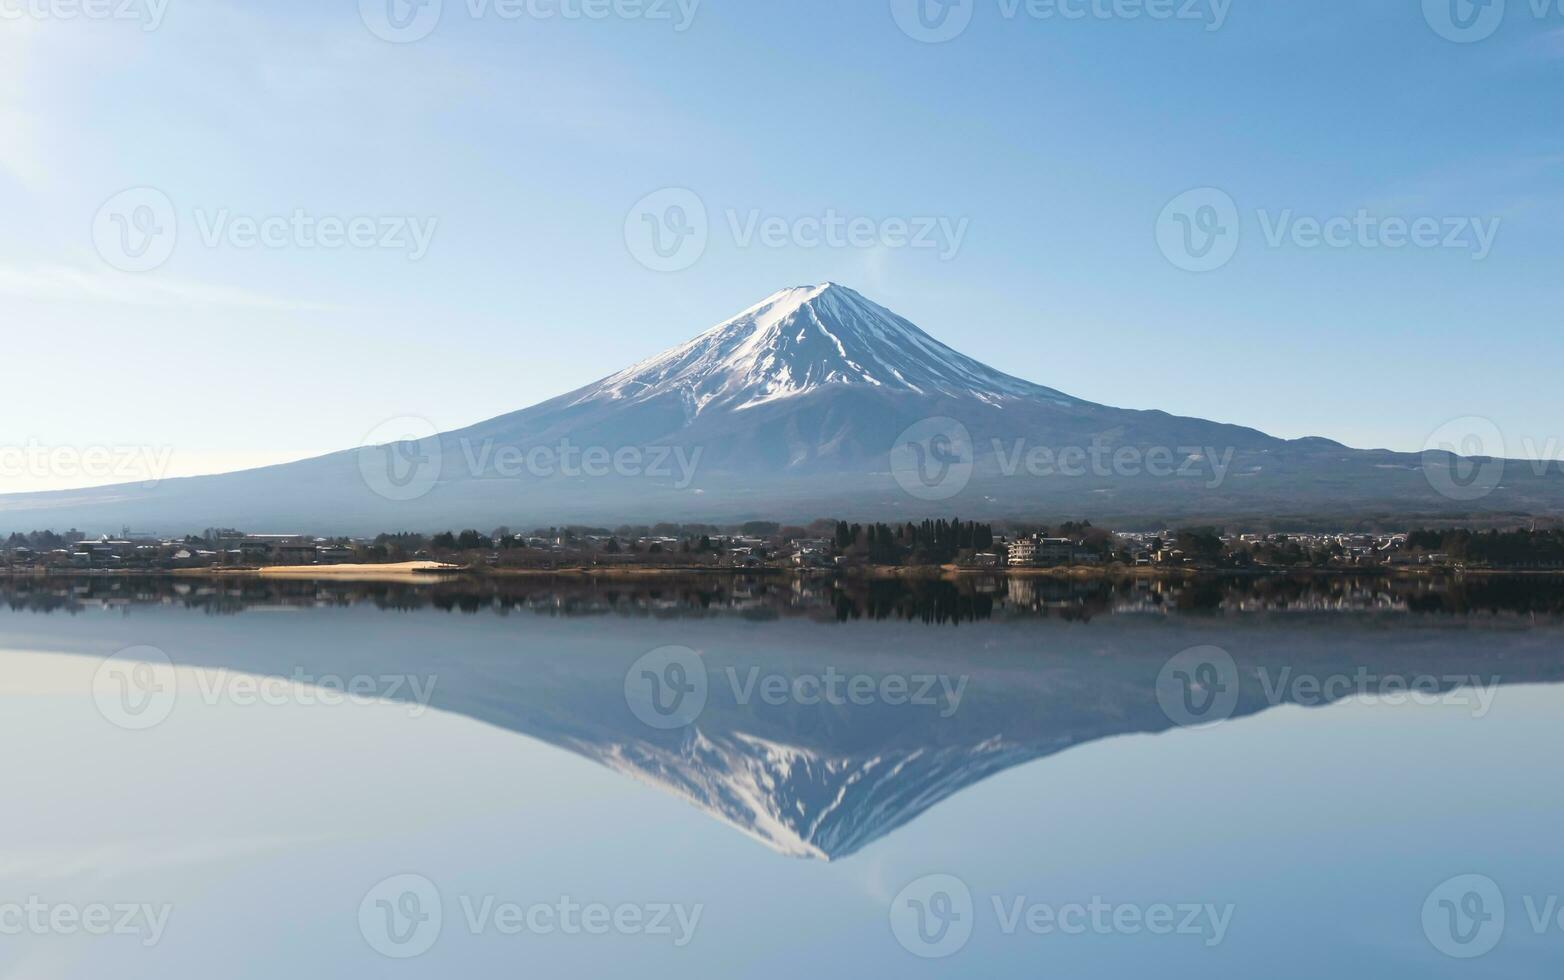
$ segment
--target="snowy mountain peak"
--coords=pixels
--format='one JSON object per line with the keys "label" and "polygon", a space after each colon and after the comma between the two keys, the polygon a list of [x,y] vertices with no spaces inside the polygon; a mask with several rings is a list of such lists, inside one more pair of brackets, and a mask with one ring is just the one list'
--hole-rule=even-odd
{"label": "snowy mountain peak", "polygon": [[783,289],[686,343],[639,363],[582,391],[573,404],[604,399],[639,401],[675,394],[684,399],[690,418],[715,405],[737,411],[807,393],[828,385],[856,385],[997,402],[1008,397],[1071,399],[1054,391],[999,372],[940,343],[912,323],[845,286],[828,282]]}
{"label": "snowy mountain peak", "polygon": [[832,753],[739,730],[706,731],[695,727],[676,742],[634,739],[606,743],[575,739],[563,741],[569,748],[637,781],[674,794],[781,855],[829,862],[846,857],[908,822],[938,802],[989,775],[1039,756],[1039,750],[995,736],[970,745],[889,747],[882,753]]}

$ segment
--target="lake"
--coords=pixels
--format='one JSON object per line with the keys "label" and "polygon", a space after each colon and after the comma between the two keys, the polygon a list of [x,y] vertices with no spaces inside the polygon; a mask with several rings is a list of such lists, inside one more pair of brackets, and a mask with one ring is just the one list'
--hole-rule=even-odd
{"label": "lake", "polygon": [[0,581],[0,688],[6,806],[0,809],[0,977],[562,977],[1206,976],[1545,977],[1564,971],[1564,850],[1558,843],[1564,804],[1564,587],[1554,579],[1377,580],[1339,577],[1110,584],[1048,579],[843,584],[821,579],[697,579],[646,584],[545,581],[390,584],[122,579]]}

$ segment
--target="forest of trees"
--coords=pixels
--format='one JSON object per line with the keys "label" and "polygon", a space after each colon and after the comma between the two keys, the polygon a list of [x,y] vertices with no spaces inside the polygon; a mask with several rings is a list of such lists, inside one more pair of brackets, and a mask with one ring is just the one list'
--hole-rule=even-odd
{"label": "forest of trees", "polygon": [[837,521],[834,542],[839,553],[877,563],[943,564],[951,561],[963,550],[987,551],[994,546],[993,526],[977,522],[941,519],[892,526],[881,523],[863,525]]}
{"label": "forest of trees", "polygon": [[1451,558],[1479,564],[1505,566],[1564,563],[1564,530],[1473,531],[1466,529],[1418,530],[1408,534],[1407,548],[1418,551],[1448,554]]}
{"label": "forest of trees", "polygon": [[34,531],[26,534],[15,532],[9,535],[6,545],[7,549],[28,548],[35,551],[44,551],[63,548],[82,540],[84,535],[76,530],[63,535],[52,531]]}

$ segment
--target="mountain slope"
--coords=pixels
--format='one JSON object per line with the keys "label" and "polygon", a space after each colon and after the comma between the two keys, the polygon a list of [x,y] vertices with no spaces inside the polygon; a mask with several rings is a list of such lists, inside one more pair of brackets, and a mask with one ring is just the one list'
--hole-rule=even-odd
{"label": "mountain slope", "polygon": [[[1450,455],[1353,450],[1326,439],[1282,440],[1242,426],[1099,405],[1002,373],[956,351],[849,288],[829,283],[783,290],[679,346],[555,399],[456,431],[402,436],[415,440],[235,474],[58,493],[0,496],[0,532],[48,527],[111,531],[123,524],[171,533],[209,526],[345,533],[466,526],[750,519],[806,520],[825,515],[911,520],[936,513],[994,517],[1080,516],[1141,524],[1182,519],[1317,514],[1335,517],[1564,512],[1564,476],[1558,464],[1503,463],[1475,466]],[[1462,480],[1473,469],[1483,481],[1473,494]]]}

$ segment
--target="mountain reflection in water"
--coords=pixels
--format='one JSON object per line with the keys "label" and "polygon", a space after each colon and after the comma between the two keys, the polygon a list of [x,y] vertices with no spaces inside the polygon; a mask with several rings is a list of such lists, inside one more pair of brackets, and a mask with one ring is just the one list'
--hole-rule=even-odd
{"label": "mountain reflection in water", "polygon": [[[1177,728],[1161,689],[1172,657],[1191,648],[1220,647],[1232,660],[1232,723],[1280,705],[1323,707],[1360,690],[1287,686],[1286,677],[1426,679],[1437,692],[1563,681],[1564,592],[1556,579],[1225,578],[1117,583],[1040,578],[865,582],[779,577],[706,578],[650,582],[460,578],[408,584],[191,579],[26,579],[0,583],[0,635],[25,631],[29,650],[106,655],[133,642],[155,646],[181,667],[287,678],[395,675],[438,678],[429,705],[554,745],[675,795],[782,854],[825,860],[846,858],[972,784],[1013,767],[1114,735],[1162,733]],[[649,649],[674,644],[687,647],[709,679],[709,696],[694,721],[665,731],[636,716],[626,684]],[[749,696],[756,677],[817,678],[833,673],[848,677],[934,677],[960,689],[960,705],[849,704]],[[244,612],[284,608],[301,615],[245,617]],[[958,646],[942,624],[964,624]]]}

